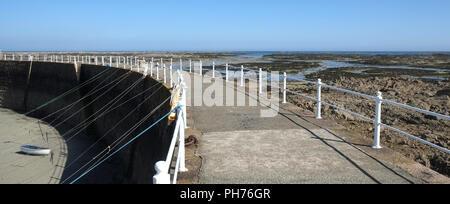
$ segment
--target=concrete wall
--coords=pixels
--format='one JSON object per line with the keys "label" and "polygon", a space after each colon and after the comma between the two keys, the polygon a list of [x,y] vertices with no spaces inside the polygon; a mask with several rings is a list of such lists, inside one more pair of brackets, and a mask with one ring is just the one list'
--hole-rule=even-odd
{"label": "concrete wall", "polygon": [[[67,126],[73,127],[102,108],[134,83],[142,78],[142,74],[134,72],[130,73],[126,70],[90,65],[82,65],[77,71],[73,64],[63,64],[39,62],[22,62],[0,61],[0,107],[8,108],[23,113],[31,110],[49,101],[107,69],[108,69],[99,79],[39,110],[31,114],[32,117],[41,118],[68,105],[84,96],[108,76],[114,75],[102,84],[105,84],[125,74],[126,78],[109,91],[105,92],[109,86],[95,94],[84,99],[62,117],[76,116],[67,121]],[[132,97],[153,86],[151,90],[121,106],[112,112],[101,117],[84,130],[84,134],[98,138],[105,136],[103,143],[109,145],[127,131],[143,117],[152,111],[158,105],[170,96],[170,91],[164,87],[160,88],[161,84],[148,76],[142,80],[114,105],[121,104]],[[118,154],[115,159],[119,161],[120,168],[124,169],[115,181],[123,183],[151,183],[154,172],[153,166],[156,161],[163,160],[169,145],[169,136],[173,129],[173,125],[169,127],[167,119],[165,119]],[[135,136],[170,110],[170,105],[167,101],[161,108],[157,110],[146,122],[130,135],[129,139]],[[106,133],[151,94],[155,94],[148,100],[134,113],[107,134]],[[99,97],[101,93],[107,93],[103,96]],[[81,108],[89,104],[86,109]]]}

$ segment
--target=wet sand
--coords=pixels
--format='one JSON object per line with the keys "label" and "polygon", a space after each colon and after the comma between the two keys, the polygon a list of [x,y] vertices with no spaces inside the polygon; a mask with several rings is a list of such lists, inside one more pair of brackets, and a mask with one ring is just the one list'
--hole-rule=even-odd
{"label": "wet sand", "polygon": [[[94,138],[86,135],[81,135],[77,138],[67,143],[61,136],[62,128],[58,130],[44,123],[38,123],[37,119],[28,117],[8,109],[0,108],[0,149],[0,183],[5,184],[59,184],[93,157],[96,153],[104,149],[102,144],[97,145],[87,154],[69,168],[66,168],[78,155],[94,142]],[[121,178],[113,177],[121,170],[117,168],[118,162],[114,160],[107,162],[78,182],[79,183],[111,183],[116,182]],[[52,154],[47,156],[33,156],[21,153],[19,148],[23,145],[30,145],[48,148],[52,149]],[[77,177],[72,177],[69,181]]]}

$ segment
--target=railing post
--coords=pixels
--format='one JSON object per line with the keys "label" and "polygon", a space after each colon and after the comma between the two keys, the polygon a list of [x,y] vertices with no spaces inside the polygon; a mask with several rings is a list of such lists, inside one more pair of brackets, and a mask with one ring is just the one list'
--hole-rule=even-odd
{"label": "railing post", "polygon": [[169,75],[170,82],[170,86],[172,89],[173,85],[173,73],[172,68],[173,70],[172,65],[170,65],[169,69],[169,73],[170,77]]}
{"label": "railing post", "polygon": [[212,71],[212,78],[215,78],[215,63],[213,60]]}
{"label": "railing post", "polygon": [[163,64],[163,71],[164,83],[166,84],[167,83],[166,70],[166,66],[167,65]]}
{"label": "railing post", "polygon": [[191,74],[192,70],[192,61],[190,58],[189,63],[189,71]]}
{"label": "railing post", "polygon": [[283,74],[283,98],[282,104],[283,102],[283,104],[287,103],[287,96],[286,98],[287,94],[287,75],[285,71]]}
{"label": "railing post", "polygon": [[226,64],[225,75],[225,79],[227,82],[229,78],[228,73],[228,68],[229,66],[227,62]]}
{"label": "railing post", "polygon": [[321,79],[318,79],[317,82],[317,99],[316,104],[317,102],[316,113],[316,119],[322,119],[321,114],[321,103],[322,105],[321,98],[321,90],[322,84]]}
{"label": "railing post", "polygon": [[137,72],[140,72],[140,64],[137,60],[135,63],[135,64],[137,67]]}
{"label": "railing post", "polygon": [[375,99],[376,105],[375,117],[374,126],[374,143],[372,147],[373,148],[377,149],[381,149],[380,140],[381,122],[381,113],[382,97],[382,93],[379,91],[378,90],[376,97],[376,101]]}
{"label": "railing post", "polygon": [[179,66],[181,72],[182,70],[183,72],[183,62],[181,58],[180,59],[180,68]]}
{"label": "railing post", "polygon": [[240,86],[244,86],[244,67],[245,66],[241,65],[241,73],[240,82]]}
{"label": "railing post", "polygon": [[160,161],[156,163],[154,167],[156,172],[156,173],[153,177],[153,184],[170,184],[170,175],[168,171],[168,166],[165,161]]}
{"label": "railing post", "polygon": [[153,68],[154,64],[153,63],[153,59],[150,63],[150,74],[153,78]]}
{"label": "railing post", "polygon": [[102,56],[101,58],[102,62],[102,66],[105,66],[105,62],[104,58],[106,57]]}
{"label": "railing post", "polygon": [[156,68],[156,77],[158,81],[160,79],[159,74],[159,67],[160,67],[159,63],[157,63]]}
{"label": "railing post", "polygon": [[263,93],[262,86],[263,79],[262,78],[262,68],[260,68],[259,71],[259,93],[262,94]]}
{"label": "railing post", "polygon": [[202,69],[202,61],[200,59],[200,75],[201,77],[203,72]]}
{"label": "railing post", "polygon": [[109,56],[110,61],[109,59],[110,62],[111,63],[109,63],[111,67],[113,66],[112,63],[112,56]]}

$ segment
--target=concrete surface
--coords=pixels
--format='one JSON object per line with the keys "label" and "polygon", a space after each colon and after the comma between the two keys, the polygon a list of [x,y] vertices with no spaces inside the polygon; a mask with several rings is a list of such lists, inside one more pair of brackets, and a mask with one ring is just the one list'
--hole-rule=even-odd
{"label": "concrete surface", "polygon": [[[288,104],[280,106],[280,114],[272,118],[260,118],[260,108],[268,109],[264,106],[254,107],[214,107],[196,106],[188,108],[188,113],[193,121],[193,128],[202,131],[199,143],[198,155],[203,159],[199,177],[199,183],[214,184],[228,184],[263,183],[267,184],[294,183],[421,183],[421,180],[414,178],[404,171],[392,165],[374,158],[353,144],[344,141],[341,136],[319,126],[313,123],[321,124],[328,123],[328,127],[335,125],[327,121],[313,119],[313,115],[299,115],[284,108],[292,104]],[[306,121],[304,117],[310,118],[314,122]],[[202,86],[207,88],[207,83]],[[362,144],[366,146],[371,144]]]}

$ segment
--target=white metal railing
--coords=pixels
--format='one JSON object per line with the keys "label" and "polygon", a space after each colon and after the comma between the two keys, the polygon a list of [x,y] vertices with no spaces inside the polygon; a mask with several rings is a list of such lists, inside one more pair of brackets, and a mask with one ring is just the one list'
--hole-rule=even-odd
{"label": "white metal railing", "polygon": [[[348,113],[355,116],[374,123],[374,142],[372,146],[373,148],[377,149],[381,148],[380,141],[381,128],[382,126],[422,143],[450,154],[450,150],[432,143],[406,132],[385,124],[381,120],[381,110],[383,102],[389,104],[399,107],[447,120],[450,120],[450,116],[445,115],[429,111],[414,107],[388,100],[382,98],[382,93],[378,91],[376,96],[372,96],[354,91],[336,87],[325,84],[319,79],[315,82],[307,80],[294,78],[292,80],[304,82],[310,84],[315,85],[317,89],[315,98],[287,89],[287,81],[288,77],[285,71],[282,76],[283,80],[283,87],[276,87],[282,90],[282,103],[287,103],[287,93],[297,95],[316,102],[316,119],[322,119],[321,108],[322,104],[327,105],[334,108]],[[376,105],[375,110],[375,114],[373,119],[330,103],[323,101],[321,95],[322,88],[327,88],[346,93],[363,97],[374,101]],[[260,73],[257,81],[260,94],[262,90],[263,76],[262,78],[263,69],[255,70],[241,66],[240,69],[240,85],[243,86],[245,82],[245,77],[244,70]],[[226,64],[226,81],[228,81],[228,64]],[[238,67],[230,66],[236,69],[239,69]]]}
{"label": "white metal railing", "polygon": [[[287,89],[287,84],[286,82],[287,76],[285,72],[283,75],[283,86],[282,90],[283,94],[283,102],[286,103],[286,93],[291,93],[305,98],[316,102],[316,118],[321,120],[321,104],[324,104],[345,112],[368,121],[372,121],[374,124],[374,142],[372,147],[377,149],[381,148],[380,141],[380,135],[382,126],[413,139],[417,141],[450,154],[450,150],[432,143],[406,132],[393,127],[386,124],[382,123],[381,118],[381,110],[383,102],[389,104],[425,114],[437,117],[446,120],[450,120],[450,116],[445,115],[429,111],[414,107],[388,100],[382,98],[382,93],[378,91],[376,96],[373,96],[353,91],[332,86],[323,84],[319,78],[316,83],[308,80],[294,79],[295,80],[302,81],[307,83],[316,85],[317,89],[317,93],[316,98],[310,97],[294,91]],[[374,119],[365,116],[346,109],[324,101],[321,98],[321,91],[322,87],[323,87],[363,97],[374,101],[376,105]]]}
{"label": "white metal railing", "polygon": [[[391,130],[411,138],[422,143],[450,154],[450,150],[432,143],[406,132],[382,123],[381,116],[382,102],[414,111],[433,116],[447,120],[450,120],[450,116],[440,114],[403,104],[388,100],[382,98],[382,93],[378,91],[376,96],[373,96],[346,89],[340,88],[322,83],[320,78],[315,82],[302,79],[293,79],[295,80],[304,82],[310,84],[316,85],[317,90],[316,93],[316,98],[311,97],[291,90],[287,89],[287,74],[283,72],[283,88],[277,87],[282,90],[282,102],[287,103],[287,93],[294,94],[316,102],[316,119],[322,119],[321,109],[322,111],[322,104],[327,105],[334,108],[348,113],[355,116],[374,123],[374,142],[372,146],[373,148],[377,149],[381,148],[380,142],[381,126],[385,127]],[[376,105],[375,110],[375,114],[373,119],[330,103],[323,101],[321,92],[322,88],[327,88],[346,93],[355,95],[369,99],[374,101]],[[254,72],[258,72],[258,80],[255,81],[258,83],[259,94],[263,91],[262,87],[263,79],[262,75],[263,71],[262,69],[256,70],[246,68],[242,65],[240,69],[240,86],[244,86],[245,82],[245,70]],[[225,81],[229,81],[229,69],[230,67],[239,69],[238,67],[231,66],[227,63],[225,66]],[[200,60],[200,75],[202,75],[202,63]],[[213,71],[215,71],[215,64],[213,61]],[[190,66],[190,73],[192,70]]]}
{"label": "white metal railing", "polygon": [[[185,129],[187,129],[186,112],[186,95],[185,88],[182,76],[180,71],[178,71],[179,83],[175,88],[173,94],[179,94],[178,109],[176,112],[176,123],[175,128],[169,148],[167,156],[165,161],[160,161],[155,164],[156,173],[153,178],[153,184],[176,184],[178,175],[178,172],[184,172],[188,171],[185,164]],[[178,143],[178,150],[172,179],[170,173],[170,169],[172,165],[175,148],[177,141]],[[176,95],[173,96],[176,97]]]}

